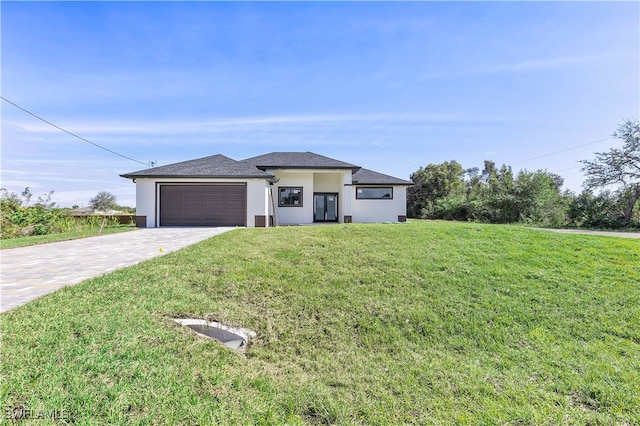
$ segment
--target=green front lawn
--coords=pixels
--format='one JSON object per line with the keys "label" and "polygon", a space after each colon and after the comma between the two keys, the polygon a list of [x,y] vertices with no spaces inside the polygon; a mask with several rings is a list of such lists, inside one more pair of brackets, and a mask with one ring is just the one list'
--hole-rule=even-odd
{"label": "green front lawn", "polygon": [[[401,225],[346,225],[235,230],[188,248],[51,294],[0,316],[2,336],[1,399],[4,410],[19,406],[48,413],[62,409],[66,420],[83,424],[401,424],[629,424],[640,424],[640,242],[636,240],[550,233],[518,227],[436,222],[417,222]],[[169,318],[180,316],[205,317],[258,332],[245,357],[174,324]]]}
{"label": "green front lawn", "polygon": [[[43,235],[38,235],[8,239],[0,239],[0,249],[6,249],[23,247],[41,244],[78,239],[95,236],[98,236],[99,228],[92,228],[79,231],[74,231]],[[136,230],[135,226],[129,225],[118,225],[114,226],[105,227],[102,232],[102,235],[131,231]]]}

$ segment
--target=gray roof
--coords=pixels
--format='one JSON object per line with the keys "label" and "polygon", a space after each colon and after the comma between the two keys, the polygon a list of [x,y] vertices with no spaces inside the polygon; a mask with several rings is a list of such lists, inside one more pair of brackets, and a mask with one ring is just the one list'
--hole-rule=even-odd
{"label": "gray roof", "polygon": [[274,152],[240,161],[237,161],[220,154],[147,169],[120,175],[125,178],[141,178],[168,177],[183,178],[188,177],[211,178],[256,178],[271,179],[273,175],[259,169],[274,168],[349,169],[353,171],[353,184],[370,185],[413,185],[412,182],[383,174],[354,165],[310,152]]}
{"label": "gray roof", "polygon": [[305,168],[328,169],[347,169],[356,170],[360,168],[359,166],[334,159],[310,152],[273,152],[271,153],[242,160],[242,162],[252,165],[261,169],[272,168]]}
{"label": "gray roof", "polygon": [[413,182],[397,178],[370,170],[362,168],[354,173],[352,177],[352,182],[355,186],[357,184],[368,185],[413,185]]}
{"label": "gray roof", "polygon": [[271,178],[274,176],[248,164],[231,159],[223,155],[220,154],[201,158],[147,169],[120,175],[125,178],[148,177],[191,177],[214,178]]}

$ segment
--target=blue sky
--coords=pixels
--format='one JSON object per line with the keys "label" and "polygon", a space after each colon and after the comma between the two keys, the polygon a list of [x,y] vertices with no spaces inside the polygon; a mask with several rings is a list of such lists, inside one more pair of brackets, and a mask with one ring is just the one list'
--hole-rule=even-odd
{"label": "blue sky", "polygon": [[[583,177],[577,161],[620,144],[609,137],[624,119],[640,117],[640,4],[636,2],[257,2],[1,2],[2,27],[1,66],[2,96],[74,133],[144,163],[155,161],[160,165],[221,153],[237,160],[273,151],[311,151],[405,179],[421,166],[455,159],[466,168],[481,167],[485,159],[527,170],[545,169],[565,177],[565,188],[580,192]],[[100,190],[112,191],[120,204],[135,206],[135,185],[118,174],[146,168],[141,164],[118,157],[72,137],[2,102],[2,187],[18,192],[28,186],[36,196],[54,189],[53,201],[63,206],[84,205]]]}

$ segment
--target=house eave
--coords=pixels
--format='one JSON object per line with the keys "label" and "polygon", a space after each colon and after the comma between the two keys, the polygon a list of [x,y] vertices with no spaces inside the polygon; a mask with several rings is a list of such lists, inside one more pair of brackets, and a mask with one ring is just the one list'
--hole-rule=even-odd
{"label": "house eave", "polygon": [[346,167],[324,166],[254,166],[263,171],[268,169],[279,170],[291,169],[300,170],[351,170],[354,172],[360,169],[362,167]]}
{"label": "house eave", "polygon": [[354,185],[363,186],[390,186],[388,185],[395,186],[412,186],[415,184],[411,183],[387,182],[378,182],[374,183],[366,182],[368,183],[360,182],[354,182],[348,185],[351,186],[356,186]]}
{"label": "house eave", "polygon": [[268,180],[273,179],[274,175],[262,176],[240,175],[120,175],[121,177],[129,179],[142,179],[146,178],[155,179],[221,179],[261,179]]}
{"label": "house eave", "polygon": [[388,182],[378,182],[374,183],[366,182],[368,183],[354,181],[352,184],[345,184],[345,186],[378,186],[413,186],[414,184],[415,183],[410,183]]}

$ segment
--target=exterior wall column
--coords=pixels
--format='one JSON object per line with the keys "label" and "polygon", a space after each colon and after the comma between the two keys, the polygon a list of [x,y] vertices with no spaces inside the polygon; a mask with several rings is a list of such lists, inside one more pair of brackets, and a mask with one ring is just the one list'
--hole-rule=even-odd
{"label": "exterior wall column", "polygon": [[250,228],[258,226],[261,227],[267,227],[269,223],[269,185],[267,181],[263,179],[255,179],[247,181],[247,211],[246,226]]}
{"label": "exterior wall column", "polygon": [[152,228],[156,227],[156,194],[155,181],[153,180],[141,178],[136,178],[136,223],[144,224],[145,227]]}
{"label": "exterior wall column", "polygon": [[341,198],[342,210],[342,217],[340,218],[340,222],[351,223],[353,219],[352,214],[352,197],[353,199],[352,174],[350,170],[343,173],[343,177],[342,194]]}

